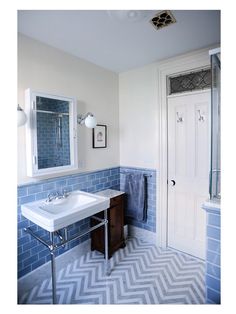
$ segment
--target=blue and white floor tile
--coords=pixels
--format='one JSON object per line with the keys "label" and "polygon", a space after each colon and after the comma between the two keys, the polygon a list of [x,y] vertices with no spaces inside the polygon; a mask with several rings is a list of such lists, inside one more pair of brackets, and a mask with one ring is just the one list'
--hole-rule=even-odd
{"label": "blue and white floor tile", "polygon": [[[104,271],[104,260],[103,255],[95,251],[88,253],[79,259],[61,269],[57,277],[57,299],[59,304],[201,304],[205,303],[205,266],[204,262],[179,252],[170,249],[164,250],[156,247],[155,245],[136,238],[130,238],[127,242],[127,247],[116,252],[110,260],[111,270],[111,276],[105,276]],[[19,304],[47,304],[51,303],[51,279],[42,280],[44,281],[19,297]]]}

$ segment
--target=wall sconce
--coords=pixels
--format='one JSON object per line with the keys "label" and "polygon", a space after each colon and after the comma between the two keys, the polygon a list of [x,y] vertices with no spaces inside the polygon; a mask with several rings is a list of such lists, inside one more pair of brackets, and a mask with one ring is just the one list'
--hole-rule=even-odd
{"label": "wall sconce", "polygon": [[17,112],[17,125],[18,127],[22,126],[26,123],[27,119],[27,117],[24,111],[19,105],[18,103]]}
{"label": "wall sconce", "polygon": [[77,123],[81,125],[86,124],[84,125],[88,128],[94,128],[97,124],[97,123],[96,119],[92,113],[88,112],[87,114],[83,116],[82,114],[77,115]]}

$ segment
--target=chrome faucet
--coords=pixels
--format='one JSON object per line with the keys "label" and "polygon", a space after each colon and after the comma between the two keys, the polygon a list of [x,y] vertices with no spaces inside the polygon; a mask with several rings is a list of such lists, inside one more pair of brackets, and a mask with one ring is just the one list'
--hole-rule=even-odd
{"label": "chrome faucet", "polygon": [[57,195],[58,197],[58,192],[54,193],[56,192],[52,192],[47,195],[47,199],[46,202],[50,202],[55,199],[56,199]]}
{"label": "chrome faucet", "polygon": [[67,198],[69,195],[69,191],[65,189],[63,189],[62,194],[62,198]]}
{"label": "chrome faucet", "polygon": [[69,195],[69,193],[65,188],[62,193],[61,195],[59,192],[52,192],[47,195],[48,198],[47,198],[46,202],[51,202],[51,201],[63,198],[67,198]]}

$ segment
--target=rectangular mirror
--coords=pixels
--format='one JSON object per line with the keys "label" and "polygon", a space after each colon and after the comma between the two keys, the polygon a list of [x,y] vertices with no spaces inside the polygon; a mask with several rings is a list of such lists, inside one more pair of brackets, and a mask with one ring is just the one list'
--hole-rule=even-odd
{"label": "rectangular mirror", "polygon": [[56,173],[64,172],[78,168],[77,163],[77,145],[76,134],[77,126],[76,121],[77,113],[76,102],[74,98],[68,97],[51,95],[27,89],[25,93],[26,99],[26,113],[28,117],[28,121],[26,126],[27,154],[27,175],[31,177]]}

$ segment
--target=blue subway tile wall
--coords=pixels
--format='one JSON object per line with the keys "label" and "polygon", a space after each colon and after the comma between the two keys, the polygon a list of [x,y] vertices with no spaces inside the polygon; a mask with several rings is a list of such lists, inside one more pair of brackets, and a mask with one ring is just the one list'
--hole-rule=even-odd
{"label": "blue subway tile wall", "polygon": [[220,210],[218,209],[214,210],[205,206],[203,207],[207,213],[207,243],[206,266],[206,303],[213,304],[220,304],[221,300],[220,295],[221,297],[221,277],[220,254]]}
{"label": "blue subway tile wall", "polygon": [[147,192],[148,196],[147,205],[147,221],[145,222],[140,222],[130,218],[126,217],[126,222],[131,225],[147,230],[152,232],[156,232],[156,170],[143,168],[124,167],[120,167],[120,190],[124,192],[125,178],[125,174],[128,173],[137,173],[146,174],[148,175],[147,180]]}
{"label": "blue subway tile wall", "polygon": [[[119,167],[87,173],[78,174],[45,180],[39,183],[24,185],[18,187],[18,279],[50,260],[50,255],[48,250],[40,243],[24,232],[23,228],[30,226],[35,233],[46,240],[49,240],[49,236],[48,232],[27,220],[21,213],[20,205],[37,200],[47,198],[48,193],[57,191],[62,192],[64,188],[68,191],[81,190],[88,192],[97,192],[97,191],[109,188],[119,190],[120,186],[120,174]],[[77,233],[77,232],[84,231],[89,225],[89,217],[68,227],[69,237]],[[89,238],[89,234],[77,240],[73,241],[67,245],[67,248],[57,250],[56,255],[59,255],[70,249]]]}

